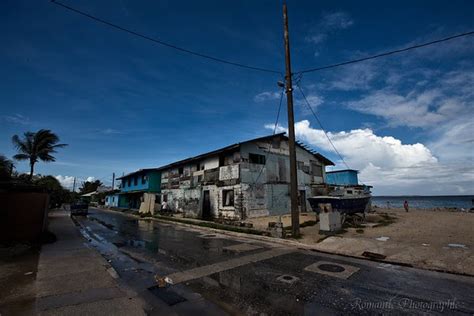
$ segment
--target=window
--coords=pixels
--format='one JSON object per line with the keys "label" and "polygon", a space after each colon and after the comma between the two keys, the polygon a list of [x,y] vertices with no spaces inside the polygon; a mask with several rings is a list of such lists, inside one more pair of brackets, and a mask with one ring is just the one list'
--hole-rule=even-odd
{"label": "window", "polygon": [[312,162],[311,165],[312,172],[311,172],[313,176],[323,177],[322,176],[323,174],[322,170],[322,166],[314,162]]}
{"label": "window", "polygon": [[156,196],[155,194],[155,203],[157,204],[161,204],[161,195],[157,194]]}
{"label": "window", "polygon": [[353,194],[353,191],[351,190],[347,190],[347,194]]}
{"label": "window", "polygon": [[128,178],[128,187],[132,186],[131,185],[131,178]]}
{"label": "window", "polygon": [[138,178],[136,175],[134,178],[134,185],[136,186],[138,183]]}
{"label": "window", "polygon": [[165,194],[161,197],[163,197],[163,202],[167,202],[168,200],[168,196],[169,195]]}
{"label": "window", "polygon": [[145,184],[147,180],[147,176],[145,175],[142,176],[142,182],[141,180],[142,184]]}
{"label": "window", "polygon": [[223,190],[223,206],[234,206],[234,190]]}
{"label": "window", "polygon": [[304,166],[304,162],[300,161],[297,161],[297,169],[299,170],[303,170]]}
{"label": "window", "polygon": [[249,161],[250,163],[259,164],[265,164],[265,158],[267,158],[263,155],[256,154],[250,153],[249,154]]}
{"label": "window", "polygon": [[179,175],[183,175],[184,171],[184,168],[182,167],[181,166],[178,170]]}

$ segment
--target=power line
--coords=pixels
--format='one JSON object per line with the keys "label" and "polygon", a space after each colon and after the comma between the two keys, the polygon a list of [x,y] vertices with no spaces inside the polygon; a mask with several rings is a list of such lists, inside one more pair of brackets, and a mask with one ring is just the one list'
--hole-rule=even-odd
{"label": "power line", "polygon": [[51,0],[52,3],[71,11],[95,21],[106,25],[116,29],[141,38],[155,43],[164,46],[189,54],[210,60],[217,62],[257,71],[272,73],[281,74],[281,71],[260,67],[248,65],[226,60],[208,55],[191,50],[181,47],[175,45],[137,32],[107,21],[80,10],[59,2],[55,0]]}
{"label": "power line", "polygon": [[340,63],[312,68],[297,72],[297,74],[301,74],[329,69],[347,65],[361,62],[378,58],[396,54],[399,53],[424,47],[444,42],[452,40],[458,38],[467,36],[474,35],[474,30],[469,32],[463,33],[444,38],[408,47],[396,50],[386,52],[358,59],[342,62]]}
{"label": "power line", "polygon": [[313,115],[324,133],[332,147],[346,167],[348,168],[346,169],[351,169],[348,165],[331,140],[329,136],[325,130],[321,122],[312,108],[303,91],[299,85],[299,82],[296,82],[296,86],[297,86],[305,101],[305,103],[310,110]]}
{"label": "power line", "polygon": [[[283,87],[280,94],[279,104],[275,124],[274,126],[272,135],[275,135],[277,127],[278,127],[278,123],[281,110],[282,103],[284,90],[283,91]],[[261,168],[259,173],[253,184],[250,186],[255,186],[261,175],[267,163],[268,157],[270,153],[270,150],[271,142],[269,142],[269,148],[266,153],[265,157],[265,161]]]}

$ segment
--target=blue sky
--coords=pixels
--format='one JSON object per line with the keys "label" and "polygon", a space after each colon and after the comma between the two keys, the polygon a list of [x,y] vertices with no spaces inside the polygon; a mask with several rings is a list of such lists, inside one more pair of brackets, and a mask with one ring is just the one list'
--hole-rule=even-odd
{"label": "blue sky", "polygon": [[[115,30],[72,13],[46,1],[6,1],[1,3],[0,18],[2,46],[0,57],[0,152],[10,157],[15,153],[10,140],[12,135],[44,128],[53,129],[69,146],[58,153],[56,163],[37,163],[36,173],[56,175],[66,185],[70,185],[73,175],[83,180],[91,177],[110,183],[112,172],[119,174],[141,168],[157,166],[243,140],[271,133],[277,111],[279,75],[252,71],[216,63],[169,49]],[[300,84],[337,147],[351,167],[361,170],[360,177],[364,183],[375,185],[375,194],[474,194],[473,134],[474,35],[413,52],[345,67],[303,75]],[[356,58],[468,31],[474,30],[474,3],[470,1],[400,1],[389,3],[377,1],[288,1],[293,67],[294,71]],[[123,26],[177,45],[224,59],[284,71],[281,1],[78,1],[64,0],[67,4]],[[320,128],[295,92],[297,137],[343,166],[325,139]],[[279,130],[286,129],[286,110],[281,115]],[[19,162],[18,169],[26,172],[27,165]]]}

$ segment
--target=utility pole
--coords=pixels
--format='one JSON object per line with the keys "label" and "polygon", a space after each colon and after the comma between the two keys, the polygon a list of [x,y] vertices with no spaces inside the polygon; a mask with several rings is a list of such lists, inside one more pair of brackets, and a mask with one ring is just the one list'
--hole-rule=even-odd
{"label": "utility pole", "polygon": [[284,40],[285,46],[286,76],[286,87],[287,101],[288,123],[289,148],[290,168],[290,186],[291,208],[292,238],[300,236],[298,198],[297,167],[296,159],[295,142],[294,120],[292,79],[290,55],[289,33],[288,28],[288,19],[286,3],[283,3]]}
{"label": "utility pole", "polygon": [[114,186],[115,178],[115,173],[113,173],[112,182],[112,190],[116,189],[115,188]]}
{"label": "utility pole", "polygon": [[75,192],[76,181],[76,177],[74,177],[73,185],[72,192]]}

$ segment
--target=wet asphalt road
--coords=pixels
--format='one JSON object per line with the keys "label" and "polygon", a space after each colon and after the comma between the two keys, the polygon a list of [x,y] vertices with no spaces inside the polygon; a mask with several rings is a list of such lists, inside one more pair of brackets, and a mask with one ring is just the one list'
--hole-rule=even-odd
{"label": "wet asphalt road", "polygon": [[[429,314],[445,314],[474,315],[474,278],[427,271],[291,248],[275,255],[275,248],[279,246],[244,238],[237,238],[171,224],[164,224],[148,220],[140,220],[124,214],[91,208],[87,217],[75,217],[82,232],[110,263],[119,274],[121,282],[140,294],[148,304],[150,314],[237,315],[310,315]],[[185,281],[162,289],[156,288],[154,278],[156,274],[160,276],[175,276]],[[308,271],[308,266],[323,263],[318,270]]]}

